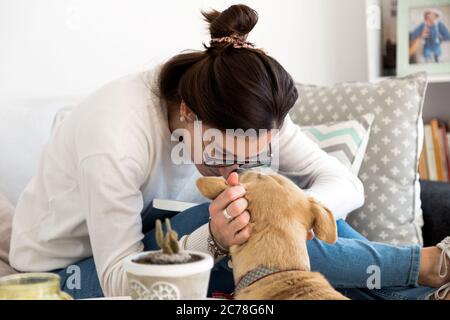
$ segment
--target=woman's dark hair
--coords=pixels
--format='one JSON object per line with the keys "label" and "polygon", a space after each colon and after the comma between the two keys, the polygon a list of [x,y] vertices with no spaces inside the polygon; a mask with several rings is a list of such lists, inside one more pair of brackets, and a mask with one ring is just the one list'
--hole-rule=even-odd
{"label": "woman's dark hair", "polygon": [[[298,94],[293,79],[285,69],[274,59],[258,49],[248,48],[235,48],[232,43],[214,43],[203,51],[198,51],[178,54],[163,65],[159,78],[159,93],[162,98],[169,103],[179,103],[183,101],[203,122],[220,129],[268,129],[279,128],[287,114],[298,98]],[[236,36],[245,41],[249,32],[253,29],[258,20],[257,12],[245,5],[233,5],[221,13],[217,11],[202,12],[205,19],[209,24],[209,30],[212,38],[218,38],[230,36]]]}

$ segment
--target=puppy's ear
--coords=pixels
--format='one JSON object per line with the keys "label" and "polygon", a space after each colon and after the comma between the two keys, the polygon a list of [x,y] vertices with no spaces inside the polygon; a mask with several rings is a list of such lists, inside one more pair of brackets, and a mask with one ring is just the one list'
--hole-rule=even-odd
{"label": "puppy's ear", "polygon": [[311,211],[313,215],[313,225],[314,231],[317,237],[322,240],[328,243],[333,244],[337,241],[337,231],[336,222],[333,215],[330,210],[325,207],[313,198],[309,197]]}
{"label": "puppy's ear", "polygon": [[196,183],[197,187],[202,194],[203,195],[208,198],[212,200],[216,198],[219,194],[225,190],[228,186],[224,178],[220,177],[203,177],[198,179]]}

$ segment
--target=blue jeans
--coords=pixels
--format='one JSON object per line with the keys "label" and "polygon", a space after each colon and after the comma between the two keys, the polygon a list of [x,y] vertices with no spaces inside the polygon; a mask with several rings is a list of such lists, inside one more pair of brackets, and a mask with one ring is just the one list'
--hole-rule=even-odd
{"label": "blue jeans", "polygon": [[430,60],[434,58],[434,61],[431,62],[439,63],[439,57],[441,56],[442,52],[440,45],[437,46],[429,47],[425,47],[423,51],[423,53],[424,57],[428,60]]}
{"label": "blue jeans", "polygon": [[[316,238],[307,243],[312,270],[322,273],[336,289],[353,299],[364,299],[411,300],[424,299],[436,289],[417,285],[419,269],[420,255],[420,246],[416,245],[404,246],[396,246],[369,241],[350,227],[344,220],[338,220],[337,224],[339,237],[337,243],[333,245],[327,244]],[[180,213],[162,211],[149,208],[142,213],[144,238],[144,250],[156,250],[157,246],[155,239],[154,224],[156,219],[169,216],[173,227],[180,236],[190,233],[202,225],[208,222],[209,216],[207,203],[189,209]],[[71,268],[62,269],[52,271],[62,276],[61,288],[75,298],[103,297],[93,258],[88,258],[76,264],[81,272],[80,286],[74,288],[70,284]],[[208,291],[208,296],[215,292],[230,293],[234,291],[234,284],[232,272],[228,265],[228,259],[223,259],[213,267]],[[377,284],[372,279],[379,279],[379,289],[369,290],[367,284]],[[379,277],[369,278],[378,273]]]}

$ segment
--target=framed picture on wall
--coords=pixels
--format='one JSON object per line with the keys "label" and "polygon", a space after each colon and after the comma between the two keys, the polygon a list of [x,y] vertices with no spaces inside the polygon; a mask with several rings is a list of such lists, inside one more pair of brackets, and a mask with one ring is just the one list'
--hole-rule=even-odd
{"label": "framed picture on wall", "polygon": [[430,74],[450,74],[450,0],[398,0],[397,21],[397,74],[401,76],[418,71],[426,71]]}

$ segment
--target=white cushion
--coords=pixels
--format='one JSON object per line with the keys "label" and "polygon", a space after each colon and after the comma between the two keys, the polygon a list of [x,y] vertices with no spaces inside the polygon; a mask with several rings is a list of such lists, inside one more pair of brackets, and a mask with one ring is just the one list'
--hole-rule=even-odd
{"label": "white cushion", "polygon": [[14,204],[34,173],[43,147],[48,140],[55,117],[59,110],[63,108],[73,107],[76,103],[77,99],[52,99],[42,100],[18,101],[0,101],[0,193],[2,193]]}

